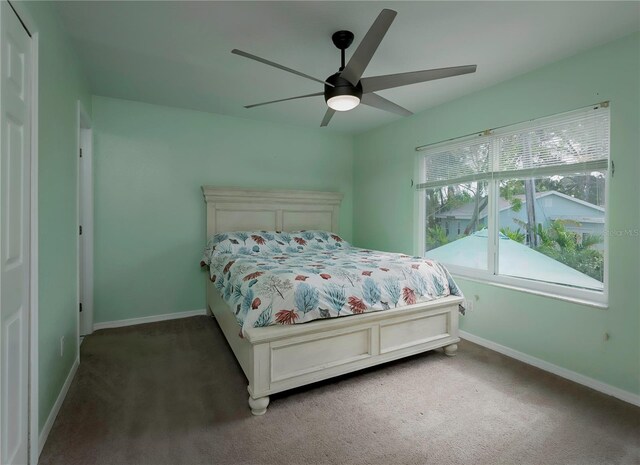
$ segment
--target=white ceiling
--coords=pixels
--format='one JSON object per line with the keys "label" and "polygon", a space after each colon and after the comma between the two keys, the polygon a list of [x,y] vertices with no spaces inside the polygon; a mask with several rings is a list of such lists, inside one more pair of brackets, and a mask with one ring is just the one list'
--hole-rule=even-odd
{"label": "white ceiling", "polygon": [[[354,45],[347,52],[347,60],[382,8],[393,8],[399,13],[364,75],[369,76],[477,63],[478,73],[379,92],[383,96],[416,113],[631,33],[640,29],[640,3],[635,2],[291,2],[58,2],[60,15],[79,53],[95,94],[308,127],[318,127],[326,109],[322,96],[248,109],[242,105],[322,91],[322,85],[230,53],[231,49],[238,48],[323,79],[337,71],[340,51],[333,46],[329,36],[338,29],[348,29],[355,33]],[[349,112],[336,114],[327,130],[357,133],[397,120],[400,116],[361,106]]]}

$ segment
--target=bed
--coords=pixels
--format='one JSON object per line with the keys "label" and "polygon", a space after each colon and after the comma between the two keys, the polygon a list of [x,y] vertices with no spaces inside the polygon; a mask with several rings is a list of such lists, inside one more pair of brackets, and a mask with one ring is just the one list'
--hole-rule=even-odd
{"label": "bed", "polygon": [[[315,243],[317,260],[301,271],[291,266],[290,257],[269,255],[269,259],[290,267],[296,281],[296,289],[312,289],[306,284],[307,279],[320,281],[324,286],[324,304],[312,299],[316,310],[291,313],[295,307],[302,308],[307,304],[290,305],[279,312],[269,306],[268,299],[257,291],[267,276],[264,271],[257,272],[250,267],[257,266],[262,270],[278,269],[265,259],[256,260],[243,249],[244,261],[221,259],[220,263],[213,263],[207,278],[207,307],[211,315],[215,317],[248,381],[249,405],[253,415],[265,415],[272,394],[440,347],[448,357],[456,354],[458,340],[458,310],[463,298],[459,295],[449,295],[432,300],[418,302],[411,295],[403,294],[399,298],[382,301],[375,289],[367,294],[367,286],[373,286],[367,266],[377,273],[393,272],[380,264],[389,254],[361,249],[345,251],[340,249],[338,218],[342,194],[331,192],[233,189],[202,186],[207,213],[207,238],[217,234],[225,242],[230,232],[247,231],[265,232],[229,240],[243,248],[248,241],[256,249],[269,246],[270,232],[313,231],[323,235],[315,237],[296,235],[293,248],[304,249],[307,241]],[[343,260],[352,257],[361,262],[355,272],[365,292],[365,296],[345,296],[335,275],[343,266],[327,268],[322,260]],[[232,279],[230,269],[241,269],[241,275],[233,289],[239,293],[238,304],[231,307],[221,290],[220,278]],[[340,302],[348,315],[328,319],[330,311],[340,313]],[[265,325],[265,316],[280,323],[303,323]],[[324,231],[334,232],[335,238],[326,238]],[[280,237],[275,237],[284,248],[289,245]],[[416,259],[405,255],[399,258],[409,261]],[[443,287],[448,287],[447,281],[442,281],[438,288]],[[423,260],[425,267],[437,265]],[[436,276],[448,276],[444,270]],[[298,256],[295,266],[302,266]],[[249,288],[256,283],[255,292]],[[282,255],[291,255],[284,249]]]}

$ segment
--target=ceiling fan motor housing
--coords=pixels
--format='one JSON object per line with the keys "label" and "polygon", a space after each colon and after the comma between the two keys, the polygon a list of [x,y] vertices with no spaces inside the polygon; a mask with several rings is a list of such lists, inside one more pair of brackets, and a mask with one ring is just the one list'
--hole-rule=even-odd
{"label": "ceiling fan motor housing", "polygon": [[324,97],[326,102],[333,97],[344,95],[354,96],[361,100],[363,92],[360,82],[359,81],[357,86],[353,86],[349,81],[341,77],[339,72],[325,79],[328,83],[335,85],[331,87],[325,84],[324,87]]}

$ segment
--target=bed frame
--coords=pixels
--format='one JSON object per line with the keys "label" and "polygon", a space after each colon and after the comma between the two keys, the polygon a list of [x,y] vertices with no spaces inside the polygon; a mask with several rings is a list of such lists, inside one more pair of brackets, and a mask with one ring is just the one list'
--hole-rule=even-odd
{"label": "bed frame", "polygon": [[[216,319],[248,380],[249,404],[253,415],[264,415],[269,404],[269,395],[393,360],[442,347],[446,355],[455,356],[458,340],[458,304],[462,302],[462,297],[453,296],[399,308],[289,326],[274,326],[247,329],[245,337],[240,336],[240,328],[233,313],[209,279],[207,279],[207,309]],[[272,230],[291,231],[305,229],[317,229],[338,232],[338,217],[342,194],[333,192],[264,190],[251,190],[202,186],[207,208],[207,236],[215,233],[242,230]]]}

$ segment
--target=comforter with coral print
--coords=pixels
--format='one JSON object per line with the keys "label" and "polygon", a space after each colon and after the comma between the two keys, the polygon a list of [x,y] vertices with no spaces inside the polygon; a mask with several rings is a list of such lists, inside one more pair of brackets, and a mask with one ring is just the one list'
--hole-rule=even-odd
{"label": "comforter with coral print", "polygon": [[208,260],[210,279],[233,311],[244,332],[247,328],[281,324],[303,323],[318,319],[338,317],[399,307],[436,299],[451,295],[462,295],[448,271],[440,264],[432,260],[400,254],[380,252],[348,246],[334,250],[307,250],[302,253],[273,253],[263,252],[256,254],[213,254]]}

